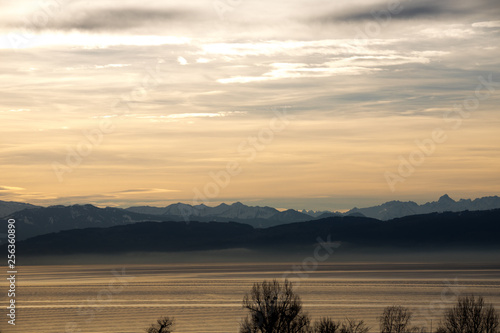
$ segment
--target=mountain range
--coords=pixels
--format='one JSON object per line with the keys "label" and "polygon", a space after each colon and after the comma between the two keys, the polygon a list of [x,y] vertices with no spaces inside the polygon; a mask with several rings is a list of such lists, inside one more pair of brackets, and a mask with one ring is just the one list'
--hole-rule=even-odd
{"label": "mountain range", "polygon": [[[165,214],[150,214],[146,212],[155,210],[146,209],[139,213],[133,210],[107,207],[101,208],[90,205],[53,206],[25,209],[8,215],[4,218],[12,218],[16,220],[16,237],[20,240],[43,234],[65,230],[95,227],[102,228],[145,221],[171,221],[175,222],[182,221],[215,222],[238,222],[257,227],[267,227],[294,222],[312,220],[311,216],[292,210],[281,212],[277,211],[266,218],[262,217],[252,217],[243,211],[261,210],[261,207],[249,207],[238,203],[229,206],[223,204],[213,209],[220,214],[194,215],[182,215],[177,209],[181,204],[176,204]],[[229,216],[244,216],[242,217],[231,217]]]}
{"label": "mountain range", "polygon": [[215,207],[207,206],[203,204],[199,205],[190,205],[182,203],[178,203],[167,206],[163,208],[146,206],[130,207],[125,210],[135,212],[135,213],[150,214],[165,216],[174,217],[178,220],[219,221],[225,222],[230,221],[240,222],[262,227],[271,226],[276,224],[304,221],[310,220],[312,216],[292,209],[281,211],[271,207],[249,206],[245,205],[240,202],[237,202],[230,205],[223,203]]}
{"label": "mountain range", "polygon": [[281,212],[274,208],[268,207],[255,207],[247,206],[239,202],[230,205],[224,204],[214,207],[210,207],[202,204],[193,206],[181,203],[173,204],[162,208],[146,206],[140,206],[127,208],[127,210],[138,213],[142,213],[158,215],[183,216],[185,220],[193,220],[194,217],[208,217],[213,221],[217,221],[217,218],[227,218],[241,220],[260,219],[291,222],[297,222],[310,220],[312,218],[322,218],[334,216],[362,216],[374,218],[381,220],[387,220],[410,215],[449,211],[455,212],[469,210],[486,210],[500,208],[500,197],[496,196],[492,196],[479,198],[473,200],[469,199],[462,199],[455,201],[446,194],[440,197],[438,201],[430,202],[420,205],[412,201],[405,202],[401,201],[390,201],[380,205],[364,208],[354,208],[344,213],[328,211],[319,211],[305,210],[299,211],[291,209]]}
{"label": "mountain range", "polygon": [[397,201],[393,201],[387,202],[381,205],[365,208],[353,208],[345,214],[361,213],[365,216],[375,218],[381,220],[387,220],[400,217],[419,214],[426,214],[434,212],[443,212],[447,211],[456,212],[468,210],[472,211],[481,210],[486,210],[500,208],[500,197],[496,196],[492,196],[479,198],[473,200],[469,199],[460,199],[459,201],[455,201],[446,194],[441,196],[438,201],[430,202],[420,205],[412,201],[405,202]]}
{"label": "mountain range", "polygon": [[37,206],[26,203],[7,201],[1,201],[0,199],[0,217],[4,217],[21,210],[27,209],[38,208],[42,208],[39,206]]}
{"label": "mountain range", "polygon": [[15,218],[17,226],[17,238],[21,240],[35,236],[65,230],[98,227],[102,228],[128,224],[145,221],[178,221],[217,222],[235,222],[247,224],[257,228],[265,228],[297,222],[303,222],[325,218],[346,216],[367,217],[385,221],[411,215],[450,211],[454,212],[463,211],[488,210],[500,208],[500,198],[496,196],[479,198],[474,200],[466,199],[455,201],[447,195],[443,195],[439,200],[421,205],[412,202],[390,201],[378,206],[363,208],[354,208],[345,213],[324,211],[322,212],[289,210],[281,211],[271,207],[258,207],[247,206],[239,202],[229,205],[224,203],[212,208],[203,204],[194,206],[182,203],[178,203],[163,207],[138,206],[124,209],[118,208],[99,208],[89,204],[85,205],[58,206],[42,207],[21,203],[0,201],[0,212],[4,218]]}
{"label": "mountain range", "polygon": [[33,208],[26,209],[9,215],[7,218],[12,218],[16,220],[16,239],[21,240],[38,235],[65,230],[86,228],[93,227],[107,227],[132,223],[142,221],[159,221],[164,220],[156,215],[139,214],[116,208],[99,208],[89,204],[87,205],[56,206]]}

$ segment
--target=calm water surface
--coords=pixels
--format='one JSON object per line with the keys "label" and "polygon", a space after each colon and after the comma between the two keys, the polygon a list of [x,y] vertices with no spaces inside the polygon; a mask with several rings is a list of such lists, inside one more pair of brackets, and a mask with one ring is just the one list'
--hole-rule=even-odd
{"label": "calm water surface", "polygon": [[[240,320],[246,314],[241,305],[242,298],[255,281],[283,277],[283,273],[293,269],[294,264],[246,264],[183,264],[137,265],[27,266],[19,267],[17,286],[17,317],[15,329],[8,326],[5,317],[0,324],[1,332],[144,332],[145,328],[157,318],[164,315],[175,317],[176,323],[175,333],[237,332]],[[471,293],[482,295],[500,310],[500,265],[453,265],[328,263],[319,265],[314,271],[309,271],[296,281],[295,291],[302,297],[305,310],[315,319],[321,316],[329,316],[339,319],[349,317],[366,320],[374,333],[378,331],[377,318],[386,306],[397,304],[411,307],[414,311],[418,322],[423,325],[437,324],[443,308],[453,304],[458,294]]]}

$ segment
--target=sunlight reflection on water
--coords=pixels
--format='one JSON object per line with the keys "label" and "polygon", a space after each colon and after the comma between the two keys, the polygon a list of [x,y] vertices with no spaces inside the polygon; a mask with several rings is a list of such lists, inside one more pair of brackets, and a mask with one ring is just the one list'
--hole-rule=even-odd
{"label": "sunlight reflection on water", "polygon": [[[281,278],[284,272],[290,269],[291,264],[274,263],[260,264],[219,264],[177,264],[110,266],[100,265],[60,266],[24,266],[20,271],[18,284],[16,332],[20,332],[29,327],[37,327],[37,332],[65,332],[65,327],[73,327],[75,332],[141,332],[157,318],[163,315],[174,316],[177,322],[175,332],[195,333],[210,332],[237,332],[240,319],[246,314],[241,307],[242,296],[251,288],[252,283],[266,279]],[[484,296],[486,300],[500,306],[500,266],[476,267],[408,265],[323,263],[294,289],[303,300],[305,310],[315,319],[321,316],[330,316],[339,319],[350,317],[366,320],[373,331],[378,331],[377,318],[385,306],[399,304],[411,307],[416,313],[423,309],[428,309],[430,304],[438,305],[437,311],[431,311],[433,322],[438,323],[442,306],[448,306],[453,303],[438,303],[448,282],[459,284],[461,293],[473,293]],[[6,325],[6,321],[0,325],[3,332],[15,331]],[[117,276],[123,273],[130,277],[121,282]]]}

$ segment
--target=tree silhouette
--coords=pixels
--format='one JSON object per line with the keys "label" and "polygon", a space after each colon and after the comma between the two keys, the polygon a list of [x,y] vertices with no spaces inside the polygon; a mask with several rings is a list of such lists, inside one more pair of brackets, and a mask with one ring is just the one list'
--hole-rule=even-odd
{"label": "tree silhouette", "polygon": [[292,287],[292,283],[285,279],[283,284],[274,279],[272,282],[264,281],[261,283],[255,283],[250,292],[245,295],[243,301],[243,307],[249,310],[249,314],[240,325],[240,333],[305,333],[309,331],[310,320],[307,314],[304,314],[302,310],[302,303],[299,296],[295,294]]}
{"label": "tree silhouette", "polygon": [[358,321],[354,319],[347,318],[342,322],[337,322],[330,318],[322,318],[317,322],[315,322],[312,328],[311,332],[314,333],[367,333],[370,327],[366,326],[363,320]]}
{"label": "tree silhouette", "polygon": [[171,333],[174,323],[174,319],[169,317],[162,317],[158,319],[156,323],[152,324],[149,328],[146,329],[146,333]]}
{"label": "tree silhouette", "polygon": [[326,318],[320,318],[320,320],[313,325],[313,333],[338,333],[340,332],[341,324],[340,322],[336,322],[332,319],[328,318],[324,317]]}
{"label": "tree silhouette", "polygon": [[391,306],[385,308],[382,315],[379,319],[381,333],[415,333],[421,331],[421,329],[417,327],[411,326],[412,312],[408,308],[400,306]]}
{"label": "tree silhouette", "polygon": [[340,328],[340,333],[366,333],[369,331],[369,327],[365,324],[363,320],[358,321],[354,319],[346,318],[342,325],[341,330]]}
{"label": "tree silhouette", "polygon": [[472,295],[459,297],[457,303],[454,307],[447,310],[444,316],[444,319],[437,331],[439,333],[499,333],[499,315],[492,304],[485,304],[482,296],[477,298]]}

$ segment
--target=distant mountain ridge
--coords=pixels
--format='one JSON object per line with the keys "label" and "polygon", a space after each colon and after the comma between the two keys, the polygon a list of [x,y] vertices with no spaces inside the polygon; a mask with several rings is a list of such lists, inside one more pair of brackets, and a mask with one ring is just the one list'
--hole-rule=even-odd
{"label": "distant mountain ridge", "polygon": [[190,205],[179,202],[162,208],[157,207],[145,206],[131,207],[126,209],[126,210],[138,213],[154,214],[161,215],[169,215],[182,216],[187,218],[204,216],[244,219],[254,219],[259,218],[268,219],[275,215],[280,213],[277,209],[269,207],[253,207],[247,206],[239,202],[234,203],[230,205],[223,203],[215,207],[207,206],[203,204],[199,205]]}
{"label": "distant mountain ridge", "polygon": [[[305,221],[311,218],[323,218],[331,216],[346,216],[350,215],[371,217],[384,220],[411,215],[437,212],[475,210],[487,210],[500,208],[500,196],[491,196],[474,199],[462,199],[455,201],[446,194],[440,197],[438,201],[430,202],[420,205],[412,201],[405,202],[401,201],[389,201],[380,205],[362,208],[355,207],[345,213],[330,211],[297,210],[291,209],[283,212],[271,207],[251,206],[238,202],[229,205],[224,203],[214,207],[202,204],[198,205],[191,205],[179,202],[165,207],[143,206],[134,206],[124,209],[130,212],[147,215],[161,215],[173,217],[182,220],[189,220],[200,217],[211,217],[216,222],[218,218],[243,220],[247,219],[270,220],[284,220],[285,214],[293,218],[287,222],[294,222]],[[0,218],[25,209],[44,208],[26,203],[0,201]],[[50,206],[54,207],[64,207],[62,206]]]}
{"label": "distant mountain ridge", "polygon": [[20,211],[25,209],[42,208],[39,206],[37,206],[26,203],[16,202],[9,201],[9,202],[0,200],[0,217],[4,217],[15,212]]}
{"label": "distant mountain ridge", "polygon": [[[16,220],[17,236],[19,240],[25,239],[39,235],[66,230],[87,228],[92,227],[102,228],[145,221],[165,221],[182,222],[187,221],[210,222],[237,222],[246,224],[256,227],[268,227],[286,223],[307,221],[313,219],[311,216],[292,210],[282,212],[269,207],[250,207],[237,203],[230,205],[222,204],[216,207],[205,206],[198,210],[188,205],[179,203],[164,208],[148,207],[136,209],[124,209],[107,207],[102,209],[89,204],[66,206],[61,205],[26,209],[9,214],[4,218],[12,218]],[[151,214],[147,212],[156,212]],[[193,213],[191,215],[185,212]]]}
{"label": "distant mountain ridge", "polygon": [[158,221],[163,220],[156,215],[151,215],[139,214],[116,208],[100,208],[87,204],[88,205],[55,206],[26,209],[9,215],[7,218],[14,218],[16,221],[16,237],[20,240],[43,234],[65,230],[86,228],[91,227],[107,227],[143,221]]}
{"label": "distant mountain ridge", "polygon": [[500,197],[496,196],[492,196],[479,198],[473,200],[469,199],[460,199],[459,201],[455,201],[446,194],[441,196],[438,201],[430,202],[420,205],[412,201],[405,202],[397,201],[390,201],[378,206],[363,208],[353,208],[345,214],[350,214],[359,213],[365,216],[375,218],[381,220],[388,220],[411,215],[450,211],[452,212],[467,211],[488,210],[500,208]]}
{"label": "distant mountain ridge", "polygon": [[138,213],[156,214],[180,221],[200,221],[239,222],[248,224],[258,227],[267,227],[283,223],[300,222],[311,220],[315,218],[310,215],[291,209],[284,211],[280,211],[271,207],[249,206],[245,205],[240,202],[237,202],[230,205],[223,203],[214,207],[207,206],[203,204],[194,206],[182,203],[173,204],[162,208],[146,206],[130,207],[125,210]]}
{"label": "distant mountain ridge", "polygon": [[496,196],[492,196],[479,198],[473,200],[469,199],[462,199],[455,201],[446,194],[440,197],[438,201],[430,202],[420,205],[412,201],[405,202],[399,201],[390,201],[377,206],[362,208],[354,208],[344,213],[329,211],[319,211],[305,210],[299,211],[290,209],[285,212],[280,212],[276,209],[271,207],[247,206],[239,202],[229,205],[223,203],[215,207],[210,207],[202,204],[193,206],[182,203],[178,203],[167,206],[163,208],[144,206],[126,208],[132,212],[162,215],[181,216],[186,220],[192,219],[192,217],[212,217],[214,222],[219,218],[248,219],[264,219],[282,221],[286,220],[285,215],[291,217],[286,222],[298,222],[305,221],[312,218],[323,218],[333,216],[364,216],[374,218],[381,220],[387,220],[411,215],[450,211],[455,212],[469,210],[487,210],[500,208],[500,197]]}
{"label": "distant mountain ridge", "polygon": [[[455,201],[445,194],[438,201],[419,205],[413,202],[390,201],[378,206],[363,208],[355,208],[345,213],[323,211],[323,212],[289,210],[281,211],[271,207],[248,206],[238,202],[229,205],[224,203],[214,207],[203,205],[192,206],[184,203],[177,203],[162,208],[145,206],[126,208],[99,208],[89,204],[83,205],[39,207],[28,204],[0,201],[0,208],[5,208],[4,212],[10,212],[2,218],[15,218],[17,222],[17,236],[20,240],[39,235],[63,230],[78,229],[93,227],[101,228],[145,221],[167,221],[184,222],[188,221],[207,222],[235,222],[247,224],[259,228],[265,228],[297,222],[303,222],[332,217],[343,216],[369,217],[381,220],[386,220],[419,214],[424,214],[449,211],[466,211],[487,210],[500,208],[500,198],[496,196],[479,198],[474,200],[466,199]],[[0,238],[7,235],[0,232]]]}

